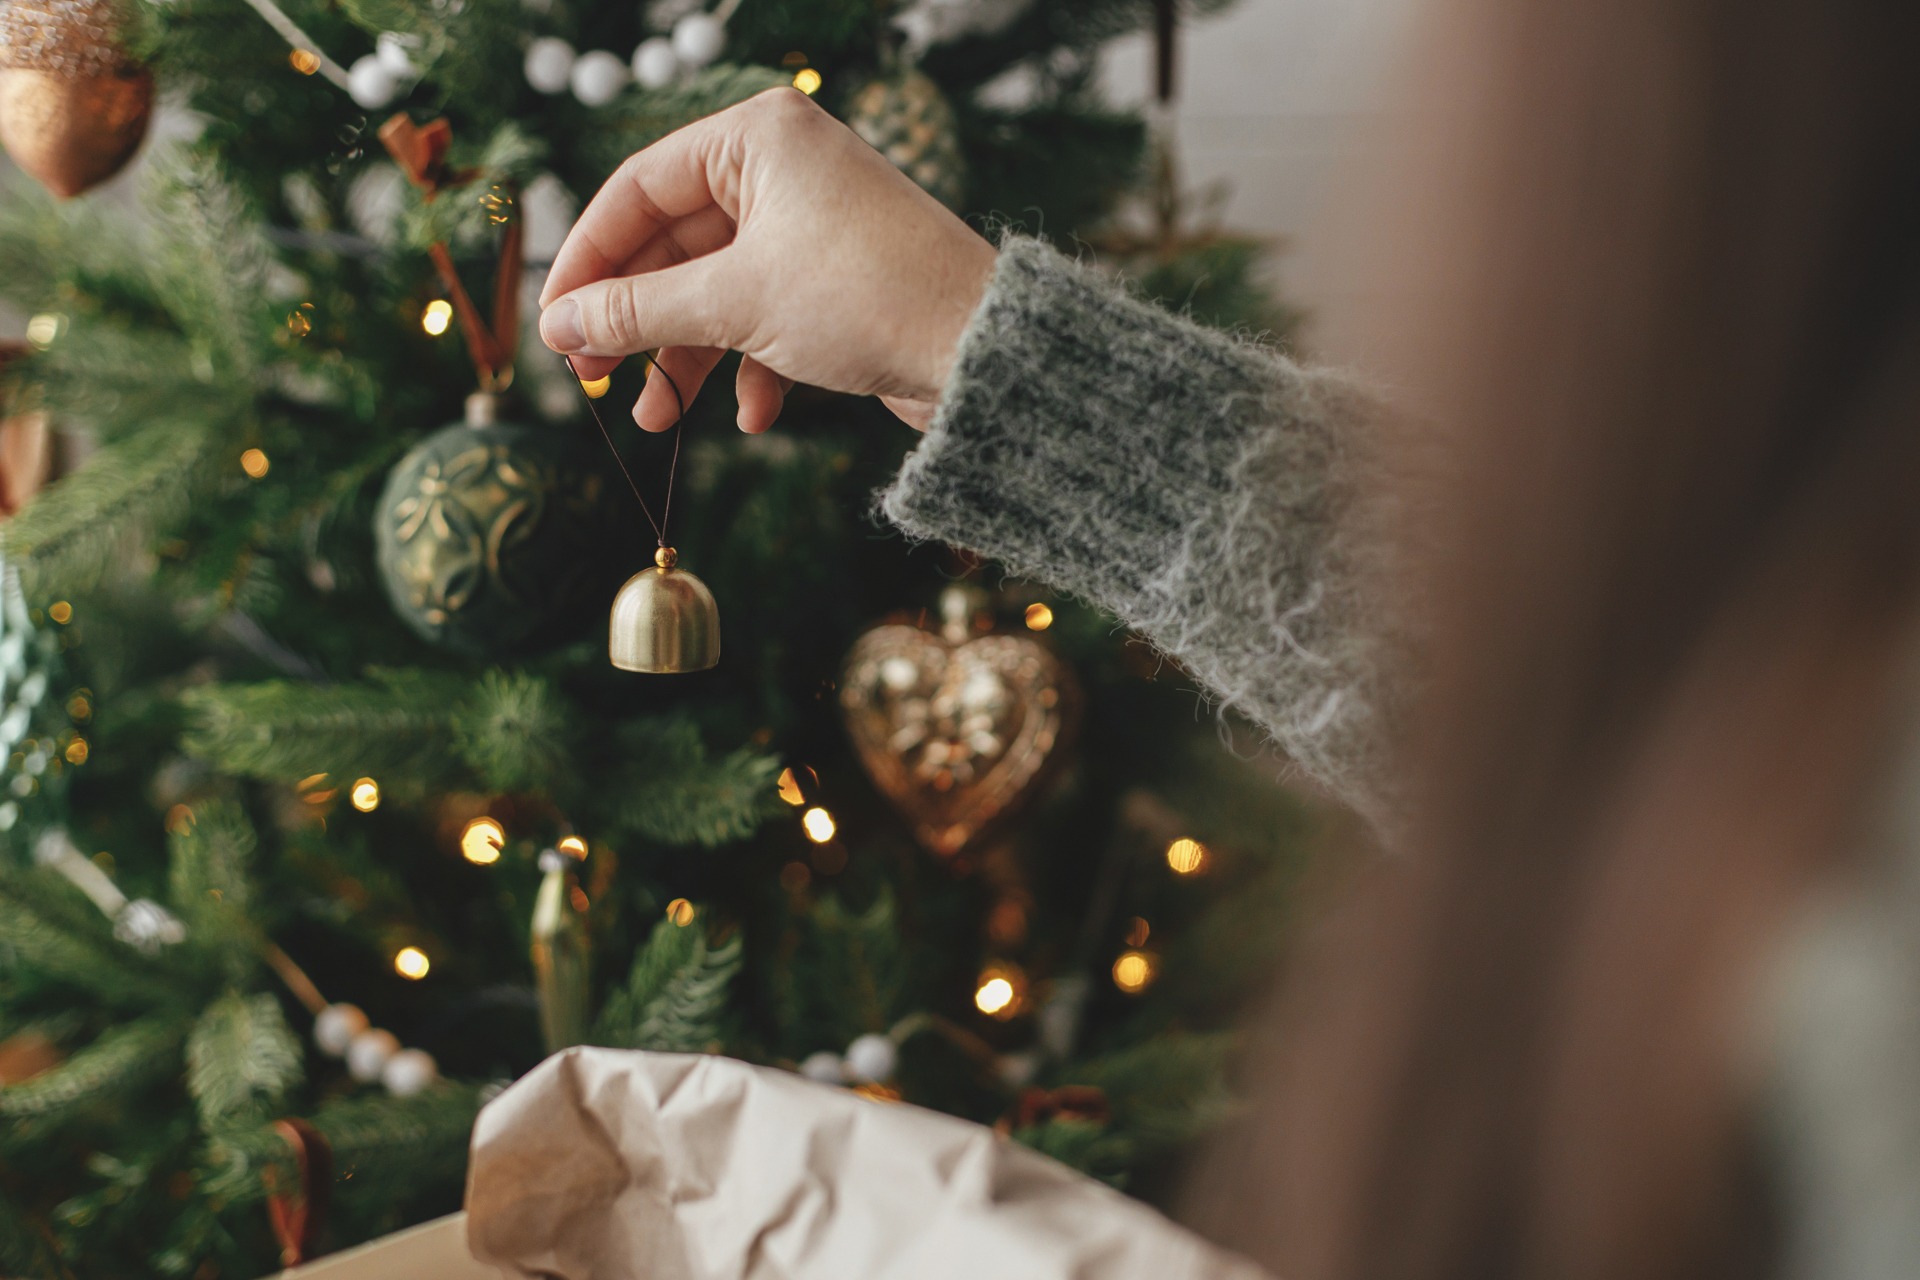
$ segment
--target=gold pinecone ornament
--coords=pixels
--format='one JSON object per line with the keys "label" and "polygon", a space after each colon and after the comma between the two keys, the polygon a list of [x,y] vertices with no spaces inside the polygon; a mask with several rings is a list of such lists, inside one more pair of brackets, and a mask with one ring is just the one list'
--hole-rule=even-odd
{"label": "gold pinecone ornament", "polygon": [[19,167],[60,198],[75,197],[118,173],[134,155],[147,133],[155,91],[150,71],[129,57],[119,42],[123,22],[113,0],[0,0],[0,144]]}
{"label": "gold pinecone ornament", "polygon": [[875,79],[858,91],[848,105],[847,122],[853,130],[920,186],[950,208],[958,209],[966,195],[966,166],[958,135],[958,122],[954,110],[935,82],[922,72],[912,69]]}

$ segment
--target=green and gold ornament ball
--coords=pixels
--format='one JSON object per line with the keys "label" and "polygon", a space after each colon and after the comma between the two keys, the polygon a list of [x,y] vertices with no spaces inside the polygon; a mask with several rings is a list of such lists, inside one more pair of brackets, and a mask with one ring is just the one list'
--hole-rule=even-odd
{"label": "green and gold ornament ball", "polygon": [[967,175],[955,111],[936,83],[923,72],[913,69],[877,78],[861,88],[848,104],[847,122],[854,131],[915,182],[948,207],[958,209],[966,195]]}
{"label": "green and gold ornament ball", "polygon": [[612,596],[607,573],[611,536],[609,486],[579,435],[558,427],[535,429],[496,420],[492,397],[476,396],[468,404],[468,419],[436,431],[407,453],[390,473],[375,516],[376,557],[380,576],[395,612],[417,635],[451,650],[475,656],[496,656],[525,651],[569,638]]}

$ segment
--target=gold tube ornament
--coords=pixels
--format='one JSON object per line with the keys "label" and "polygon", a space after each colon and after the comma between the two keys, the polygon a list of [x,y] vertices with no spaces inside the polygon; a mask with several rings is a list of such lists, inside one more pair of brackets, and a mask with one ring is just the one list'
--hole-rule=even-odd
{"label": "gold tube ornament", "polygon": [[720,626],[717,606],[712,593],[698,577],[678,567],[676,550],[663,546],[656,552],[655,567],[641,571],[628,580],[616,596],[610,620],[609,655],[615,668],[646,673],[682,673],[710,669],[718,664],[720,653]]}

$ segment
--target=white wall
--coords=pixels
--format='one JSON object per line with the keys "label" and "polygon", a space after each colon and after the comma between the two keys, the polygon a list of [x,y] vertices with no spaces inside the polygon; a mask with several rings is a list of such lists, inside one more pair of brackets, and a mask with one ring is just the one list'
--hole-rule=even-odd
{"label": "white wall", "polygon": [[[1385,91],[1414,0],[1243,0],[1225,14],[1182,30],[1176,109],[1178,148],[1186,187],[1199,188],[1224,181],[1231,190],[1223,221],[1229,229],[1282,237],[1287,247],[1278,261],[1282,284],[1290,290],[1309,277],[1318,224],[1346,159]],[[1114,45],[1104,72],[1108,92],[1118,101],[1140,103],[1151,93],[1152,57],[1149,39],[1135,36]]]}

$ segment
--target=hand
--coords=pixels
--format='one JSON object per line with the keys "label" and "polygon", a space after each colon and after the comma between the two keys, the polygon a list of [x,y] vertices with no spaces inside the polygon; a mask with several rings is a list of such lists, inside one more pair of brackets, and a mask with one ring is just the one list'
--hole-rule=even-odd
{"label": "hand", "polygon": [[[739,427],[764,432],[778,417],[786,392],[796,380],[847,393],[879,395],[902,418],[924,430],[951,371],[959,339],[987,284],[996,256],[990,245],[799,91],[778,88],[682,129],[626,161],[586,209],[558,255],[541,298],[541,336],[554,350],[570,355],[582,379],[606,375],[624,356],[651,349],[689,402],[727,349],[744,353],[738,376]],[[669,429],[679,417],[677,399],[661,378],[651,378],[634,409],[635,422],[651,432]]]}

